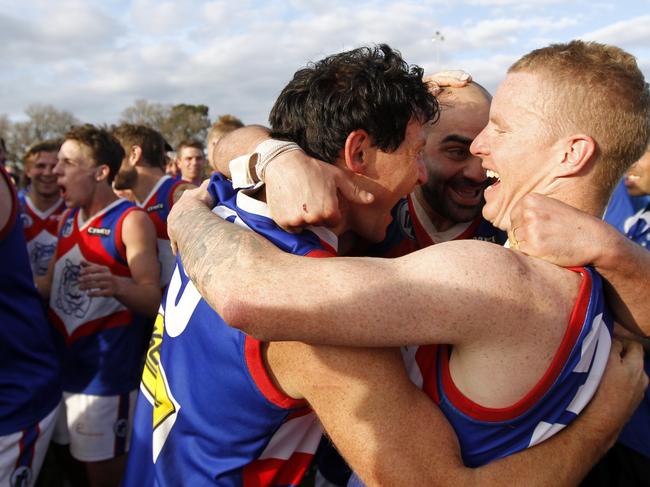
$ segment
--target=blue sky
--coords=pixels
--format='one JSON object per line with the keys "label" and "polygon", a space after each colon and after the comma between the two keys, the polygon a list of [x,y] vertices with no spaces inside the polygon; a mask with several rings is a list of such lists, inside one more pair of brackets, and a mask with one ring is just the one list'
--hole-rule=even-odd
{"label": "blue sky", "polygon": [[[5,114],[15,121],[21,119],[25,107],[34,103],[50,104],[70,111],[83,121],[115,123],[122,110],[138,99],[164,103],[202,103],[209,106],[211,118],[232,112],[248,123],[265,123],[275,97],[297,69],[328,54],[361,45],[385,42],[401,50],[408,62],[422,65],[427,72],[450,68],[463,68],[493,92],[509,65],[518,57],[536,47],[577,38],[613,43],[636,55],[646,77],[650,79],[650,0],[616,2],[543,0],[459,0],[452,2],[433,0],[384,1],[380,0],[199,1],[115,0],[96,1],[0,0],[0,115]],[[438,30],[445,40],[436,44],[432,39]]]}

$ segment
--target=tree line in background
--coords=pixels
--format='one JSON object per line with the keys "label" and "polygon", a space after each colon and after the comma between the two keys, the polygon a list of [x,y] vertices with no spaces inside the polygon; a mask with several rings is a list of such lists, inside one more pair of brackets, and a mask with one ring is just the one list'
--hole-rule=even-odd
{"label": "tree line in background", "polygon": [[[124,122],[148,126],[160,132],[174,149],[182,141],[188,139],[196,139],[204,141],[211,123],[209,117],[209,107],[205,105],[178,104],[172,105],[150,102],[140,99],[122,111],[118,124]],[[51,105],[43,104],[32,104],[25,109],[27,120],[19,122],[12,122],[7,115],[0,114],[0,136],[5,139],[9,156],[7,160],[12,161],[22,168],[22,156],[31,145],[40,141],[62,137],[73,126],[83,123],[71,112],[58,109]]]}

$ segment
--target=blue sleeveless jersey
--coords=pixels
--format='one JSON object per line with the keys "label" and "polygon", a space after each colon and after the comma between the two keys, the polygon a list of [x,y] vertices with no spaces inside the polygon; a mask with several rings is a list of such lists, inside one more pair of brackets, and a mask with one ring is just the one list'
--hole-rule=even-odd
{"label": "blue sleeveless jersey", "polygon": [[[621,443],[650,458],[650,388],[648,388],[641,403],[623,430],[619,438]],[[650,251],[650,204],[648,206],[629,218],[624,223],[623,228],[625,233],[629,238]],[[645,371],[650,377],[650,355],[646,350],[645,357]]]}
{"label": "blue sleeveless jersey", "polygon": [[381,243],[370,245],[363,254],[367,256],[392,257],[399,257],[435,244],[454,240],[471,239],[481,240],[502,245],[507,239],[507,235],[502,231],[494,227],[480,215],[471,222],[461,223],[444,232],[437,232],[426,213],[417,200],[414,193],[399,201],[392,211],[392,221],[387,230],[385,239]]}
{"label": "blue sleeveless jersey", "polygon": [[562,342],[545,374],[529,393],[514,405],[506,408],[487,408],[475,403],[460,392],[455,386],[449,370],[449,355],[453,352],[450,346],[434,345],[403,348],[403,354],[411,379],[437,403],[457,434],[464,463],[470,467],[477,467],[532,446],[552,436],[574,420],[591,399],[597,388],[607,363],[611,342],[612,320],[604,299],[601,277],[590,268],[572,269],[582,274],[582,284]]}
{"label": "blue sleeveless jersey", "polygon": [[132,211],[142,211],[126,200],[117,200],[84,222],[80,222],[79,209],[72,209],[63,215],[56,252],[50,299],[50,320],[59,333],[62,352],[62,378],[64,391],[98,395],[119,395],[137,388],[150,328],[149,320],[134,313],[113,297],[89,297],[87,292],[79,289],[79,276],[82,261],[108,266],[113,274],[124,277],[131,277],[126,258],[126,250],[122,240],[122,224],[127,214]]}
{"label": "blue sleeveless jersey", "polygon": [[608,223],[614,226],[622,233],[627,233],[624,227],[625,221],[647,205],[650,201],[650,195],[632,197],[628,192],[623,179],[621,179],[615,188],[611,196],[603,219]]}
{"label": "blue sleeveless jersey", "polygon": [[0,178],[4,178],[13,193],[10,218],[4,228],[0,228],[0,253],[3,257],[0,267],[0,392],[0,435],[5,435],[23,430],[37,423],[53,410],[60,401],[59,362],[56,352],[53,338],[40,297],[34,285],[22,226],[19,219],[19,206],[13,184],[1,165]]}
{"label": "blue sleeveless jersey", "polygon": [[[178,261],[163,301],[148,354],[136,410],[135,421],[124,486],[156,485],[285,486],[298,485],[307,468],[320,441],[322,430],[314,413],[304,401],[290,398],[277,388],[267,370],[263,356],[264,344],[227,325],[201,297]],[[231,183],[219,175],[213,175],[209,190],[217,204],[213,211],[221,217],[261,234],[283,250],[298,255],[320,257],[335,256],[337,243],[333,234],[323,229],[308,229],[297,235],[285,233],[270,218],[265,205],[233,189]]]}

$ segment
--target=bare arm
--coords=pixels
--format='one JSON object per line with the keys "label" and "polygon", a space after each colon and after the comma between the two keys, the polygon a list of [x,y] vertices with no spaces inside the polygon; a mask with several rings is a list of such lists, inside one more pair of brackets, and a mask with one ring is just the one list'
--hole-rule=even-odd
{"label": "bare arm", "polygon": [[80,289],[89,291],[88,296],[113,296],[125,306],[139,314],[151,317],[155,316],[161,300],[159,281],[160,268],[157,258],[155,230],[153,224],[145,212],[133,211],[124,218],[122,237],[126,250],[126,255],[131,277],[117,276],[111,273],[108,267],[84,262],[80,276]]}
{"label": "bare arm", "polygon": [[642,352],[638,344],[622,358],[620,342],[614,346],[602,388],[593,403],[575,423],[559,434],[535,447],[475,469],[465,468],[455,434],[444,416],[431,400],[411,383],[406,375],[401,357],[396,349],[363,349],[308,346],[293,342],[269,344],[267,358],[280,385],[294,397],[305,397],[315,409],[326,430],[347,461],[368,485],[447,485],[452,486],[549,485],[568,486],[577,484],[597,460],[614,442],[623,424],[642,396],[647,381],[642,372]]}
{"label": "bare arm", "polygon": [[[470,336],[473,343],[514,335],[501,332],[524,320],[543,323],[556,318],[557,303],[552,293],[564,291],[548,285],[542,267],[554,267],[492,244],[470,241],[441,244],[398,259],[343,258],[331,259],[305,259],[282,252],[262,238],[218,218],[199,200],[186,193],[175,206],[168,220],[170,238],[176,241],[185,269],[207,301],[223,316],[226,322],[264,340],[301,340],[309,343],[343,345],[386,346],[420,343],[446,343],[463,344]],[[548,300],[540,301],[530,297],[549,296]],[[530,278],[534,269],[535,279]]]}
{"label": "bare arm", "polygon": [[650,335],[650,303],[647,298],[650,294],[650,252],[627,238],[610,225],[603,221],[551,198],[536,194],[531,194],[522,199],[513,210],[511,217],[519,250],[562,266],[579,265],[594,265],[606,281],[606,290],[608,301],[618,320],[628,329],[639,334]]}

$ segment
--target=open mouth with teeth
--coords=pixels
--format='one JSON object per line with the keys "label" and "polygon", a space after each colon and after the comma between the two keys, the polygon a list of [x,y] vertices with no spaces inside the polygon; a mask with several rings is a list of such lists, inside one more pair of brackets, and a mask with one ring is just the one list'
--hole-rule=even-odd
{"label": "open mouth with teeth", "polygon": [[486,169],[486,175],[488,179],[489,183],[488,187],[485,189],[490,189],[490,187],[494,186],[500,183],[500,178],[499,174],[495,171],[490,169]]}

